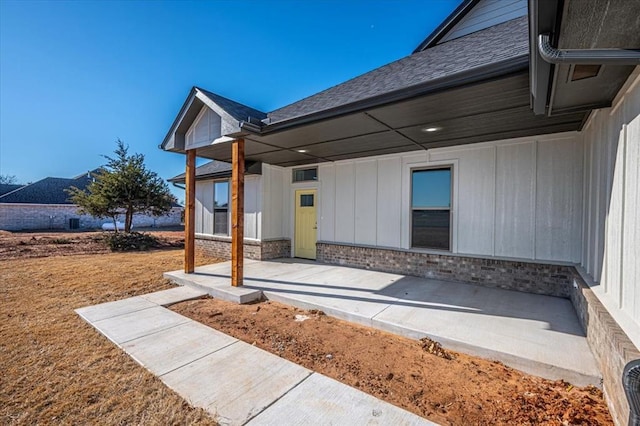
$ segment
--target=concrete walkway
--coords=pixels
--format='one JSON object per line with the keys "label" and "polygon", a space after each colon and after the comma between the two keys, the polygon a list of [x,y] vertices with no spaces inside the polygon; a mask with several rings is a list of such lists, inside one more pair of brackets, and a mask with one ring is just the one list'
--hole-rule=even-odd
{"label": "concrete walkway", "polygon": [[165,308],[167,305],[204,296],[208,292],[187,287],[179,287],[174,289],[78,309],[77,313],[90,324],[193,405],[207,410],[221,425],[298,425],[307,424],[330,425],[357,425],[380,424],[407,425],[433,425],[435,424],[360,391],[219,332]]}
{"label": "concrete walkway", "polygon": [[165,273],[166,277],[180,284],[204,290],[215,297],[240,302],[255,300],[262,297],[306,309],[319,309],[330,315],[412,338],[430,337],[442,343],[445,347],[467,353],[501,361],[510,366],[532,374],[551,379],[563,379],[580,386],[591,384],[600,386],[601,377],[571,302],[565,299],[451,282],[440,281],[290,259],[280,259],[276,261],[257,261],[245,260],[244,288],[230,288],[230,263],[226,262],[197,268],[196,273],[187,275],[180,271]]}

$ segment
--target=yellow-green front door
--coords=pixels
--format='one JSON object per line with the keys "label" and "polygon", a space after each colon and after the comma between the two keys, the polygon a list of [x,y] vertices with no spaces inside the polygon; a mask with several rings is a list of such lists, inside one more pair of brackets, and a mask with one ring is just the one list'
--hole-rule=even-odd
{"label": "yellow-green front door", "polygon": [[295,240],[294,255],[301,258],[316,259],[317,225],[317,217],[316,213],[317,197],[316,189],[311,190],[297,190],[295,194]]}

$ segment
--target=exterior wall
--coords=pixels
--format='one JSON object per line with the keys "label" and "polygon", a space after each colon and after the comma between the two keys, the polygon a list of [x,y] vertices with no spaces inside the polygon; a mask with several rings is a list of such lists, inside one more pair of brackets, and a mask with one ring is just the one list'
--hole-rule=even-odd
{"label": "exterior wall", "polygon": [[[252,176],[245,176],[245,238],[254,239],[261,239],[262,217],[261,209],[262,199],[262,180],[261,176]],[[195,229],[196,233],[208,235],[213,235],[213,202],[214,180],[196,181],[195,212]],[[229,225],[228,234],[230,235],[231,220],[229,220]],[[231,210],[229,207],[229,212],[231,215]]]}
{"label": "exterior wall", "polygon": [[413,168],[446,165],[453,166],[452,219],[452,253],[480,256],[559,262],[579,262],[581,246],[582,198],[582,145],[576,132],[525,138],[354,160],[319,164],[319,241],[402,249],[410,249],[410,173]]}
{"label": "exterior wall", "polygon": [[518,17],[527,15],[527,0],[513,0],[509,1],[503,0],[482,0],[457,24],[448,33],[439,43],[439,44],[501,23]]}
{"label": "exterior wall", "polygon": [[[290,240],[285,239],[264,241],[244,239],[244,257],[255,260],[266,260],[285,257],[289,257],[291,249],[291,245]],[[231,237],[215,236],[200,234],[196,234],[196,247],[207,255],[211,257],[222,259],[230,259],[231,255]]]}
{"label": "exterior wall", "polygon": [[573,274],[571,265],[547,264],[535,262],[525,262],[498,258],[490,259],[477,257],[459,256],[434,252],[430,253],[403,250],[318,242],[317,260],[326,263],[344,265],[393,273],[410,275],[440,280],[462,282],[490,287],[568,298],[570,294],[570,281]]}
{"label": "exterior wall", "polygon": [[640,352],[593,291],[588,281],[590,281],[588,277],[584,278],[580,273],[574,272],[571,289],[571,299],[587,336],[587,340],[597,362],[603,377],[603,389],[612,417],[617,425],[626,425],[629,417],[629,407],[621,380],[624,367],[628,362],[640,358]]}
{"label": "exterior wall", "polygon": [[[52,205],[40,204],[0,203],[0,229],[12,231],[25,230],[69,229],[69,219],[74,218],[80,219],[80,229],[94,229],[99,228],[111,219],[101,219],[86,215],[77,214],[77,207],[73,205]],[[141,215],[134,215],[133,222],[134,229],[142,227],[154,227],[177,226],[181,224],[182,207],[176,207],[167,215],[155,218],[151,216]],[[123,216],[118,219],[123,222]]]}
{"label": "exterior wall", "polygon": [[289,212],[291,208],[289,204],[288,192],[291,185],[291,169],[287,169],[271,165],[263,164],[262,173],[262,185],[263,195],[262,199],[263,213],[263,230],[262,235],[264,239],[292,238],[289,232]]}
{"label": "exterior wall", "polygon": [[583,131],[585,150],[584,204],[585,209],[583,232],[584,238],[581,265],[596,284],[591,289],[630,337],[636,346],[640,347],[640,154],[640,67],[638,67],[610,108],[598,110],[592,114]]}

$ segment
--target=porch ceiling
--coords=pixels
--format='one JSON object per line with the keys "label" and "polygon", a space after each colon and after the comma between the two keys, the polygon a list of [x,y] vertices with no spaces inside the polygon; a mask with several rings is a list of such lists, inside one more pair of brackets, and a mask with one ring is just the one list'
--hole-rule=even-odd
{"label": "porch ceiling", "polygon": [[[440,147],[549,133],[578,130],[585,117],[585,112],[548,117],[534,115],[530,108],[528,72],[524,71],[495,79],[413,98],[283,130],[266,134],[246,136],[246,159],[284,166],[291,166]],[[197,149],[198,156],[224,161],[231,160],[230,142]],[[429,126],[440,129],[434,132],[422,131]]]}

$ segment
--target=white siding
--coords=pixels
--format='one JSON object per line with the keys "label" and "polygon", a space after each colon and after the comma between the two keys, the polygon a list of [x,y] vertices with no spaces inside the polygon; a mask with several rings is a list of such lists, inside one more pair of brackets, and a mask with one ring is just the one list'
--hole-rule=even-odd
{"label": "white siding", "polygon": [[[580,246],[575,239],[582,234],[582,189],[583,167],[581,155],[582,147],[580,138],[548,139],[537,143],[537,163],[535,224],[536,234],[535,246],[536,258],[544,260],[551,260],[563,258],[577,264],[580,260]],[[565,158],[575,158],[575,161],[566,162]]]}
{"label": "white siding", "polygon": [[336,198],[335,193],[336,189],[335,184],[335,166],[332,164],[324,164],[319,166],[318,177],[322,184],[322,190],[319,195],[321,206],[318,213],[319,217],[318,232],[318,239],[324,241],[335,241],[335,204]]}
{"label": "white siding", "polygon": [[377,232],[377,160],[368,160],[366,161],[358,161],[355,165],[355,244],[375,245]]}
{"label": "white siding", "polygon": [[259,228],[261,227],[260,218],[259,198],[261,189],[261,180],[259,176],[250,175],[245,177],[244,223],[244,238],[260,239]]}
{"label": "white siding", "polygon": [[281,238],[286,236],[284,216],[284,207],[288,200],[284,193],[289,186],[284,184],[284,176],[291,171],[279,167],[263,164],[262,173],[262,239],[272,239]]}
{"label": "white siding", "polygon": [[[355,162],[343,162],[336,165],[335,206],[335,242],[354,243],[355,237]],[[327,197],[323,194],[322,198],[323,200]]]}
{"label": "white siding", "polygon": [[533,249],[534,233],[535,173],[535,142],[505,145],[497,147],[496,197],[495,230],[495,254],[499,256],[531,259],[536,257]]}
{"label": "white siding", "polygon": [[377,161],[377,204],[376,209],[377,229],[376,234],[377,238],[376,245],[392,247],[399,247],[401,243],[401,223],[398,219],[401,213],[401,181],[402,163],[400,157],[394,158],[384,158]]}
{"label": "white siding", "polygon": [[581,264],[596,284],[594,291],[636,344],[640,344],[640,162],[640,66],[635,72],[620,93],[612,108],[602,109],[593,113],[583,132],[583,142],[586,150],[584,176],[584,206],[585,210],[583,230],[584,236]]}
{"label": "white siding", "polygon": [[454,168],[453,196],[452,249],[454,253],[557,261],[578,262],[581,248],[582,198],[582,148],[577,133],[563,134],[446,148],[369,158],[365,160],[347,160],[320,166],[319,176],[321,208],[318,240],[409,249],[409,173],[412,168],[448,164]]}
{"label": "white siding", "polygon": [[[262,191],[261,176],[245,176],[245,238],[260,239],[262,226],[261,221],[261,205]],[[196,181],[195,208],[195,232],[201,234],[213,235],[213,206],[214,184],[213,180]]]}
{"label": "white siding", "polygon": [[188,149],[210,144],[214,140],[221,136],[221,116],[216,113],[206,106],[203,106],[202,109],[191,126],[187,131],[186,135],[185,148]]}
{"label": "white siding", "polygon": [[195,232],[205,234],[213,234],[213,181],[197,181],[196,184],[195,209]]}
{"label": "white siding", "polygon": [[445,42],[513,19],[527,15],[527,0],[481,0],[472,10],[443,37],[439,43]]}

